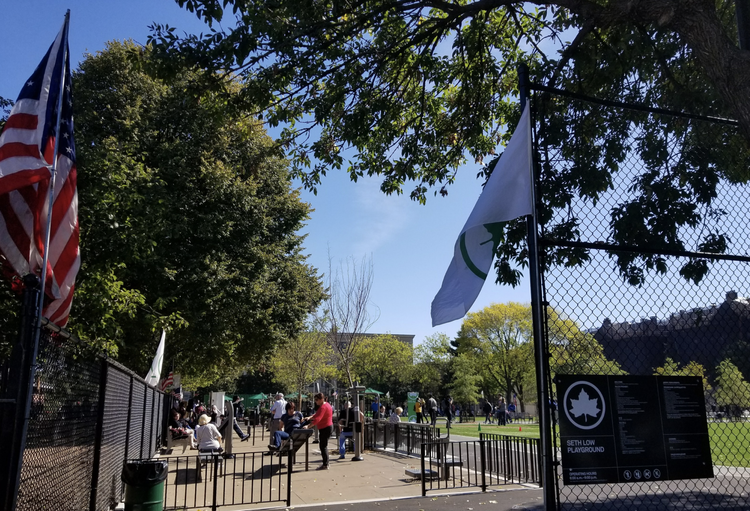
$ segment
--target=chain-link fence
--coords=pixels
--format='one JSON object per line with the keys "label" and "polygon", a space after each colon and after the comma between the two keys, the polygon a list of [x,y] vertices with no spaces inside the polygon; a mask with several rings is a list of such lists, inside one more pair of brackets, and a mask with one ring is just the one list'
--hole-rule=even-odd
{"label": "chain-link fence", "polygon": [[[122,366],[100,355],[66,332],[51,325],[41,329],[31,400],[31,408],[20,467],[20,483],[14,508],[18,510],[112,510],[121,500],[123,490],[120,476],[125,459],[148,458],[161,446],[166,428],[167,396],[146,384],[144,380]],[[4,419],[11,423],[24,422],[4,412]],[[8,430],[9,437],[18,438],[14,430]],[[15,388],[26,386],[26,382],[16,382]],[[17,405],[15,414],[22,413],[23,407]],[[4,372],[4,379],[11,373]]]}
{"label": "chain-link fence", "polygon": [[[630,381],[623,377],[611,404],[620,415],[612,427],[615,441],[609,462],[629,482],[611,481],[606,484],[565,484],[566,454],[606,449],[585,443],[561,444],[556,413],[589,420],[605,413],[592,392],[576,394],[577,402],[556,393],[560,385],[550,385],[555,413],[554,427],[559,509],[629,509],[637,504],[639,509],[744,509],[750,490],[750,300],[748,223],[749,187],[736,183],[744,179],[743,144],[732,123],[558,95],[548,90],[535,98],[540,176],[538,186],[545,216],[539,220],[543,293],[546,310],[546,346],[552,380],[559,375],[694,376],[703,390],[696,402],[705,403],[705,412],[686,414],[684,423],[707,431],[714,477],[696,479],[667,479],[662,471],[622,465],[631,454],[650,455],[648,442],[639,444],[646,428],[659,423],[672,403],[655,404],[620,391]],[[698,459],[701,453],[682,453],[678,435],[664,434],[664,457],[672,461]],[[581,407],[573,415],[567,410],[574,405]]]}

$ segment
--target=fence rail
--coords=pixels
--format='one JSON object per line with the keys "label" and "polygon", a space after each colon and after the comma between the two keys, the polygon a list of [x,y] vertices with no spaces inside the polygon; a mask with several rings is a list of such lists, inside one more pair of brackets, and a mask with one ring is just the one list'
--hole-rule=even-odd
{"label": "fence rail", "polygon": [[261,453],[250,453],[236,454],[230,457],[218,455],[201,459],[197,452],[191,456],[172,456],[168,458],[168,475],[165,484],[164,504],[166,509],[200,509],[210,508],[215,510],[222,506],[265,503],[272,502],[284,502],[287,507],[291,505],[293,454],[283,457],[265,456]]}
{"label": "fence rail", "polygon": [[484,435],[478,440],[449,442],[445,439],[420,444],[422,495],[426,495],[428,491],[477,487],[484,491],[490,486],[497,486],[516,483],[541,484],[541,453],[539,447],[539,440],[500,435]]}

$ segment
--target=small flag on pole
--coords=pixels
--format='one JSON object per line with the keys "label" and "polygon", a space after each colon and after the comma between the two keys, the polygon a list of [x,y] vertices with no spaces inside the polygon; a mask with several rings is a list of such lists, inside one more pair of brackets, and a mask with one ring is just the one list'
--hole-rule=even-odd
{"label": "small flag on pole", "polygon": [[[80,265],[76,157],[73,129],[71,82],[67,38],[68,14],[56,39],[34,72],[23,86],[0,137],[0,253],[4,256],[3,263],[14,277],[20,278],[30,273],[46,276],[43,315],[58,326],[65,327],[70,312],[77,273]],[[51,209],[52,215],[49,232],[49,245],[46,247],[47,219]],[[53,181],[51,169],[55,174],[51,208],[49,202],[50,185]],[[45,253],[47,253],[47,268],[42,272]]]}
{"label": "small flag on pole", "polygon": [[528,104],[522,114],[521,119],[509,143],[494,169],[455,244],[454,255],[445,276],[441,287],[433,301],[431,311],[433,327],[462,318],[469,310],[479,294],[489,272],[496,249],[503,231],[503,223],[524,215],[532,214],[531,131],[530,114]]}
{"label": "small flag on pole", "polygon": [[168,389],[169,387],[173,385],[174,381],[174,376],[172,371],[170,371],[168,375],[164,380],[161,386],[160,390],[164,391]]}
{"label": "small flag on pole", "polygon": [[156,387],[160,380],[160,376],[162,368],[165,346],[165,340],[166,332],[163,330],[160,342],[155,356],[150,369],[145,378],[146,382],[151,386]]}

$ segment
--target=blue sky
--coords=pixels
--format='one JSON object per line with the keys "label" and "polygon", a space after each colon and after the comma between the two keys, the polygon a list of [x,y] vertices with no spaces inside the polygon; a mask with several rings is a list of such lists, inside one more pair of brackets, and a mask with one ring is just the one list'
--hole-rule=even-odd
{"label": "blue sky", "polygon": [[[316,195],[303,191],[302,196],[315,210],[304,231],[307,236],[305,247],[310,262],[322,272],[328,269],[328,253],[337,261],[352,257],[359,262],[364,255],[372,259],[374,267],[373,312],[380,317],[369,331],[414,335],[417,344],[426,336],[439,332],[454,336],[460,327],[460,320],[432,329],[430,317],[430,305],[451,259],[455,240],[481,191],[481,181],[475,178],[479,166],[471,165],[460,170],[456,185],[450,187],[448,197],[429,197],[425,207],[404,196],[386,196],[379,191],[379,180],[365,179],[353,184],[343,172],[332,172],[325,178]],[[181,9],[172,0],[70,0],[63,2],[48,0],[9,0],[3,4],[4,21],[0,36],[0,96],[15,99],[23,83],[33,71],[60,29],[66,9],[71,9],[70,40],[71,66],[75,69],[86,53],[94,53],[103,49],[107,41],[129,39],[145,44],[149,32],[148,26],[154,22],[176,26],[180,31],[197,32],[206,28],[190,13]],[[476,311],[494,302],[529,301],[529,284],[525,279],[520,287],[498,286],[491,282],[486,283],[472,310]]]}

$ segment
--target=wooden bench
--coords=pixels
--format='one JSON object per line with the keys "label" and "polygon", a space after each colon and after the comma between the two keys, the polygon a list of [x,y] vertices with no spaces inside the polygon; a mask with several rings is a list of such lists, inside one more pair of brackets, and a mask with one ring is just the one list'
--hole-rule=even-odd
{"label": "wooden bench", "polygon": [[313,433],[313,429],[294,429],[289,438],[284,440],[279,448],[275,450],[276,455],[279,457],[286,454],[292,453],[292,463],[296,463],[296,454],[302,446],[305,446],[305,471],[309,471],[309,445],[308,441]]}
{"label": "wooden bench", "polygon": [[184,454],[188,447],[192,447],[194,445],[193,442],[192,433],[186,436],[175,438],[174,437],[171,431],[168,431],[166,437],[167,435],[167,453],[171,454],[173,450],[176,445],[182,445],[182,453]]}

